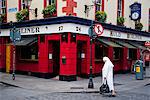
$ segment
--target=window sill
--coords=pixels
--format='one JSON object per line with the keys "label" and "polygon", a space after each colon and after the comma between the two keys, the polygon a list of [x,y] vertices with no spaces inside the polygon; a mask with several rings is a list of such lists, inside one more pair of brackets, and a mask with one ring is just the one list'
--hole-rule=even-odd
{"label": "window sill", "polygon": [[102,59],[95,59],[95,62],[102,62]]}
{"label": "window sill", "polygon": [[115,59],[112,61],[119,61],[121,59]]}
{"label": "window sill", "polygon": [[20,61],[24,61],[33,62],[38,62],[38,59],[19,59]]}

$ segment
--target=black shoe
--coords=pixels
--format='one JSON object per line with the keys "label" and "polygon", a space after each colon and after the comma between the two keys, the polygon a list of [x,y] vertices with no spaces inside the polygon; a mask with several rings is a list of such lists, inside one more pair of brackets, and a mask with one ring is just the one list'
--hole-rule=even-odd
{"label": "black shoe", "polygon": [[116,95],[115,94],[111,94],[111,95],[108,96],[110,97],[116,97]]}

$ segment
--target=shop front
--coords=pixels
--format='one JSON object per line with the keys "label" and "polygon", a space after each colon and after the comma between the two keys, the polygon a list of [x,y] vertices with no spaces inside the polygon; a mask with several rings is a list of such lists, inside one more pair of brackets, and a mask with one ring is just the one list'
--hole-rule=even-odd
{"label": "shop front", "polygon": [[[16,42],[16,67],[15,69],[17,73],[23,73],[45,78],[49,78],[53,77],[58,76],[60,80],[66,80],[68,81],[77,80],[77,77],[84,77],[82,76],[88,77],[90,73],[90,39],[88,31],[91,24],[90,20],[69,16],[67,17],[62,17],[46,19],[42,19],[33,21],[21,22],[15,24],[17,28],[20,32],[22,37],[20,41]],[[128,72],[132,70],[132,65],[135,60],[140,58],[141,50],[145,48],[143,42],[149,40],[150,35],[147,35],[147,33],[138,34],[138,31],[133,32],[133,30],[123,27],[129,31],[125,31],[125,32],[116,26],[105,24],[101,24],[104,28],[104,32],[100,36],[96,38],[92,44],[92,63],[93,69],[92,71],[94,75],[100,75],[102,68],[103,64],[102,58],[107,55],[111,59],[115,66],[114,69],[115,72]],[[9,32],[10,28],[8,24],[4,24],[6,25],[2,25],[2,31],[0,41],[4,41],[6,39],[8,43],[4,42],[0,42],[3,45],[0,45],[0,62],[0,69],[7,69],[7,72],[11,72],[13,70],[12,63],[13,59],[12,50],[12,45],[9,39]],[[136,41],[138,45],[135,44]]]}

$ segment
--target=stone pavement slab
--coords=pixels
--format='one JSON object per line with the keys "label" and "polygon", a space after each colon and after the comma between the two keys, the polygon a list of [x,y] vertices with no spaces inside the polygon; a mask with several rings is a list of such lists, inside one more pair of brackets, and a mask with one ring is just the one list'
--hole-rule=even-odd
{"label": "stone pavement slab", "polygon": [[[94,88],[95,89],[89,89],[88,86],[89,79],[78,78],[78,81],[69,81],[71,82],[63,81],[59,81],[58,78],[59,80],[58,76],[54,78],[48,79],[38,78],[33,76],[21,75],[16,74],[16,79],[14,80],[12,80],[12,76],[11,74],[3,73],[0,72],[0,82],[2,82],[16,86],[27,89],[40,91],[51,92],[98,92],[99,88],[101,84],[101,76],[93,78]],[[135,76],[136,75],[128,73],[130,74],[118,74],[114,75],[114,79],[115,87],[116,91],[124,91],[128,90],[142,86],[143,86],[150,83],[150,79],[148,78],[143,79],[145,80],[137,80],[136,81]]]}

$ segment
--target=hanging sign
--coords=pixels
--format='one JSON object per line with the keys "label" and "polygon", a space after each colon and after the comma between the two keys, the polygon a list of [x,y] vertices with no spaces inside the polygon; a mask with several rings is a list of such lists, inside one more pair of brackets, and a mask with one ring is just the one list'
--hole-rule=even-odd
{"label": "hanging sign", "polygon": [[130,6],[131,11],[131,15],[130,16],[131,20],[135,20],[134,21],[141,19],[141,4],[136,2]]}
{"label": "hanging sign", "polygon": [[10,12],[17,12],[18,11],[17,8],[9,8],[8,11],[8,12],[12,13]]}
{"label": "hanging sign", "polygon": [[21,35],[19,31],[15,28],[11,30],[10,33],[10,40],[13,41],[20,41],[21,39]]}
{"label": "hanging sign", "polygon": [[150,47],[150,41],[146,41],[145,44],[145,46]]}

